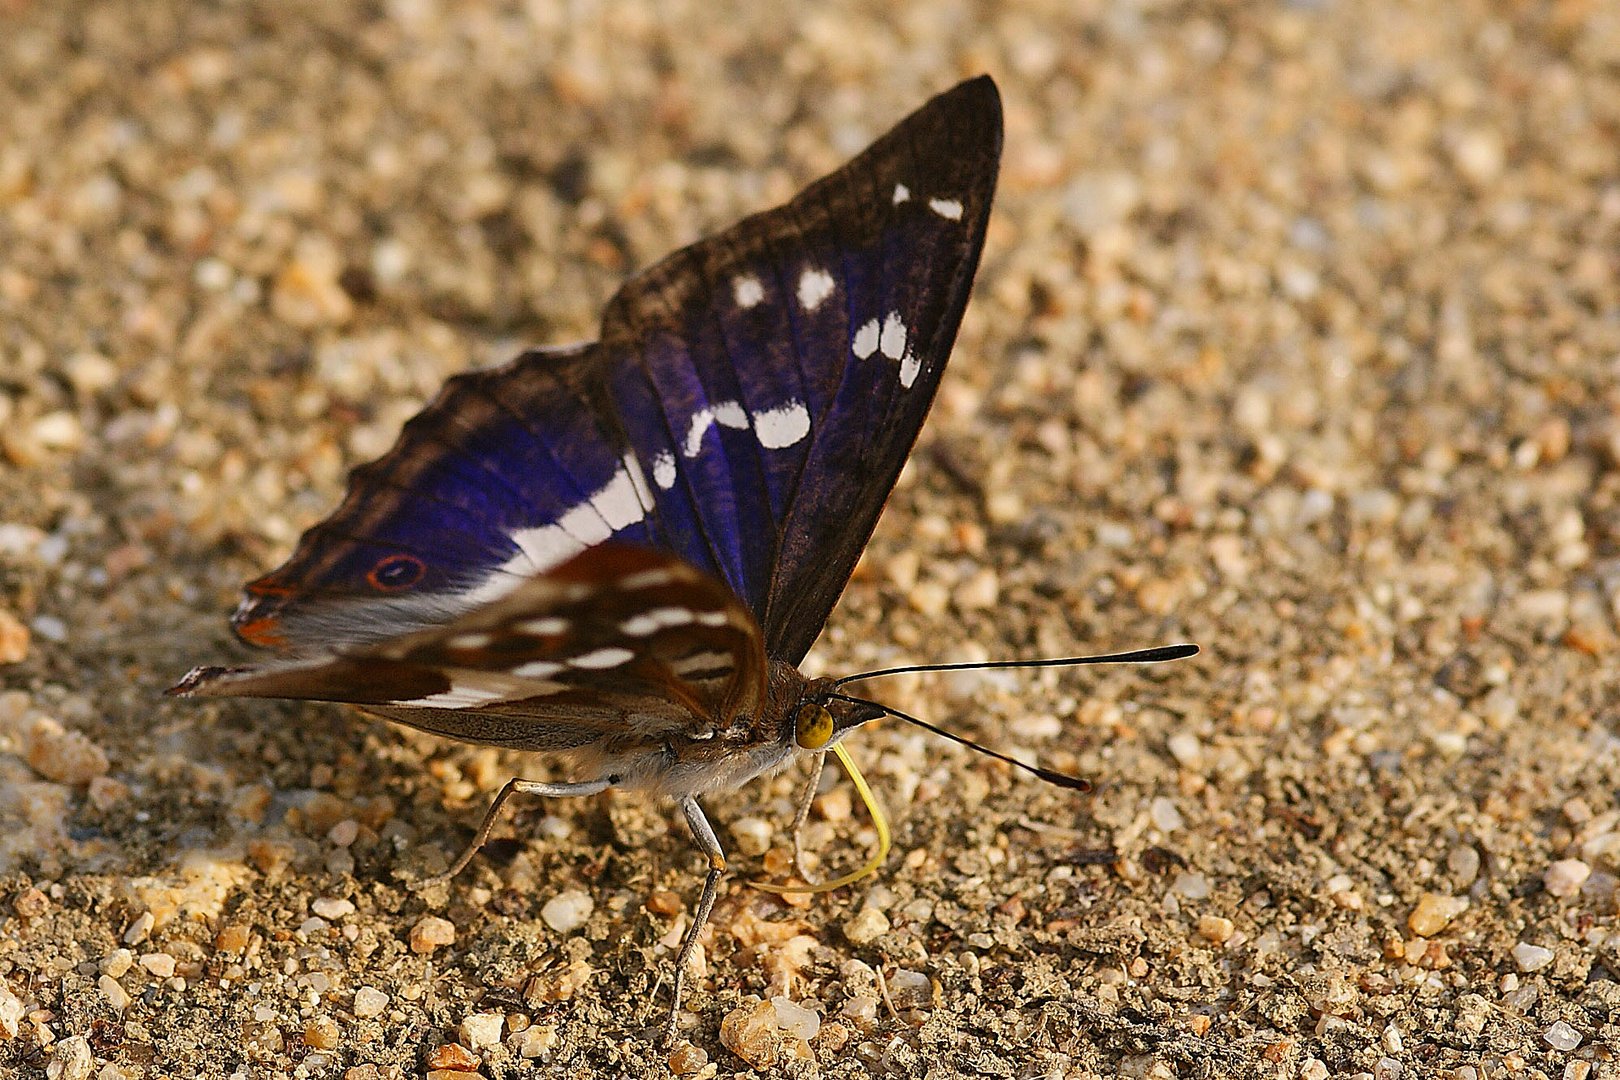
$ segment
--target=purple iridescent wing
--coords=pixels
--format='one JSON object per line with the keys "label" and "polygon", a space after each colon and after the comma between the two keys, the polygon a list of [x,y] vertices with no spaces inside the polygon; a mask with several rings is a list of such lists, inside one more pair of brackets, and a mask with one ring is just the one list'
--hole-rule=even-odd
{"label": "purple iridescent wing", "polygon": [[781,206],[683,250],[626,284],[605,313],[601,346],[612,358],[612,397],[657,503],[657,540],[728,583],[759,616],[770,656],[796,664],[814,641],[864,547],[926,415],[956,334],[978,261],[997,173],[1001,136],[999,97],[991,80],[981,76],[932,100],[844,167]]}
{"label": "purple iridescent wing", "polygon": [[533,351],[504,366],[452,377],[430,405],[405,425],[398,443],[387,455],[354,471],[345,500],[332,515],[306,532],[287,563],[249,584],[232,622],[240,636],[252,644],[304,654],[436,626],[510,591],[531,576],[605,540],[654,543],[647,518],[651,499],[638,465],[600,400],[606,356],[597,345]]}
{"label": "purple iridescent wing", "polygon": [[599,343],[527,354],[506,366],[452,378],[385,457],[356,471],[339,510],[307,532],[287,564],[250,584],[233,623],[246,641],[312,657],[433,629],[469,616],[583,551],[612,540],[663,549],[730,590],[754,613],[769,656],[796,663],[813,642],[863,548],[929,407],[964,308],[983,239],[999,159],[1000,107],[994,84],[980,77],[935,98],[849,164],[780,206],[677,253],[628,282],[608,306]]}

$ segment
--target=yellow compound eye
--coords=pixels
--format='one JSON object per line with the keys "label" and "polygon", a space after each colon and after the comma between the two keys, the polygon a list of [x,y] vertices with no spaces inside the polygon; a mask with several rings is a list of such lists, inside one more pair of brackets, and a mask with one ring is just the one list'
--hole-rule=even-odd
{"label": "yellow compound eye", "polygon": [[833,718],[826,708],[819,704],[811,702],[800,707],[795,720],[795,741],[800,748],[815,750],[825,747],[833,734],[834,726]]}

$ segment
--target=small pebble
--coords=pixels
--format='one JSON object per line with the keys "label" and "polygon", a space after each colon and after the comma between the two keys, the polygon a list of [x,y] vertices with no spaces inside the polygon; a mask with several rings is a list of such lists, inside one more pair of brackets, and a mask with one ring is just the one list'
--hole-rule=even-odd
{"label": "small pebble", "polygon": [[668,890],[656,890],[649,895],[645,905],[646,909],[653,914],[668,916],[678,913],[682,908],[682,901],[678,894]]}
{"label": "small pebble", "polygon": [[1468,909],[1469,905],[1467,898],[1434,893],[1424,893],[1408,919],[1408,926],[1413,933],[1421,937],[1433,937],[1444,929],[1449,923]]}
{"label": "small pebble", "polygon": [[305,1025],[303,1031],[303,1042],[310,1047],[323,1050],[335,1049],[341,1041],[341,1034],[337,1024],[331,1018],[322,1016],[311,1019]]}
{"label": "small pebble", "polygon": [[853,945],[864,945],[870,943],[890,930],[891,923],[884,913],[875,907],[865,907],[844,924],[844,934]]}
{"label": "small pebble", "polygon": [[1560,1020],[1553,1023],[1542,1034],[1543,1040],[1554,1049],[1568,1052],[1576,1049],[1581,1045],[1582,1037],[1574,1028],[1564,1021]]}
{"label": "small pebble", "polygon": [[34,422],[32,433],[33,440],[44,448],[59,450],[74,450],[83,443],[83,427],[73,412],[57,411],[42,416]]}
{"label": "small pebble", "polygon": [[390,999],[388,994],[371,987],[361,987],[354,993],[353,1010],[356,1017],[366,1019],[378,1016],[387,1008]]}
{"label": "small pebble", "polygon": [[743,854],[755,857],[762,855],[771,847],[774,831],[770,822],[758,817],[748,816],[736,820],[730,824],[730,831],[736,846]]}
{"label": "small pebble", "polygon": [[155,925],[155,917],[150,910],[143,912],[131,923],[124,933],[123,940],[126,945],[134,945],[145,941]]}
{"label": "small pebble", "polygon": [[118,981],[112,977],[104,974],[99,977],[97,983],[98,989],[103,997],[114,1010],[121,1012],[128,1008],[131,1002],[131,997]]}
{"label": "small pebble", "polygon": [[933,983],[925,972],[901,968],[894,971],[887,979],[890,996],[897,1009],[932,1007],[933,1003]]}
{"label": "small pebble", "polygon": [[141,967],[156,978],[165,979],[173,976],[176,969],[176,961],[172,955],[162,952],[142,954],[139,960]]}
{"label": "small pebble", "polygon": [[1189,900],[1198,900],[1205,899],[1210,895],[1211,889],[1209,881],[1203,874],[1191,871],[1179,873],[1172,883],[1172,890]]}
{"label": "small pebble", "polygon": [[1482,863],[1478,850],[1471,845],[1464,844],[1453,848],[1448,855],[1447,864],[1453,878],[1459,887],[1466,889],[1477,877]]}
{"label": "small pebble", "polygon": [[440,1044],[429,1052],[425,1061],[429,1068],[465,1072],[477,1071],[480,1065],[480,1058],[469,1049],[457,1043]]}
{"label": "small pebble", "polygon": [[815,1012],[801,1006],[784,996],[772,997],[770,1002],[776,1013],[776,1020],[778,1027],[790,1036],[808,1041],[814,1039],[820,1029],[820,1016]]}
{"label": "small pebble", "polygon": [[1545,872],[1543,880],[1545,889],[1549,894],[1562,898],[1569,898],[1575,896],[1592,872],[1590,865],[1579,859],[1566,859],[1552,863]]}
{"label": "small pebble", "polygon": [[311,910],[318,916],[331,921],[335,921],[353,913],[356,909],[353,903],[347,899],[322,897],[315,900],[311,903]]}
{"label": "small pebble", "polygon": [[1216,944],[1223,944],[1231,938],[1235,928],[1232,920],[1224,917],[1212,915],[1203,915],[1198,918],[1197,925],[1199,935],[1209,941]]}
{"label": "small pebble", "polygon": [[1166,797],[1160,796],[1153,799],[1150,804],[1149,815],[1155,828],[1164,833],[1176,832],[1184,827],[1184,819],[1174,801]]}
{"label": "small pebble", "polygon": [[94,1065],[94,1060],[90,1045],[85,1037],[76,1035],[62,1040],[52,1048],[50,1062],[46,1069],[46,1080],[88,1080]]}
{"label": "small pebble", "polygon": [[879,998],[863,995],[856,995],[847,999],[840,1010],[840,1015],[862,1030],[870,1030],[876,1023],[879,1010]]}
{"label": "small pebble", "polygon": [[708,1056],[705,1051],[689,1042],[683,1041],[669,1053],[667,1064],[673,1074],[682,1076],[696,1073],[708,1064]]}
{"label": "small pebble", "polygon": [[515,1047],[519,1056],[528,1059],[538,1058],[549,1052],[557,1043],[556,1028],[551,1025],[534,1025],[523,1030],[515,1039]]}
{"label": "small pebble", "polygon": [[720,1025],[720,1038],[723,1045],[753,1068],[763,1070],[776,1065],[780,1051],[780,1040],[775,1007],[768,1001],[758,1001],[740,1005],[725,1016]]}
{"label": "small pebble", "polygon": [[982,567],[957,586],[953,595],[953,602],[959,611],[984,610],[994,607],[999,599],[999,577],[992,567]]}
{"label": "small pebble", "polygon": [[66,622],[57,616],[41,614],[35,617],[30,624],[32,633],[53,643],[62,644],[68,640],[69,632]]}
{"label": "small pebble", "polygon": [[25,1006],[4,981],[0,979],[0,1037],[10,1040],[17,1037],[25,1011]]}
{"label": "small pebble", "polygon": [[239,952],[247,947],[251,939],[251,932],[249,926],[239,923],[233,923],[222,928],[214,940],[215,950],[223,952]]}
{"label": "small pebble", "polygon": [[453,944],[455,939],[455,925],[448,920],[439,916],[428,915],[424,917],[415,924],[410,933],[410,945],[411,951],[420,955],[429,955],[439,948]]}
{"label": "small pebble", "polygon": [[1520,941],[1511,948],[1511,954],[1519,970],[1527,973],[1539,970],[1552,962],[1556,956],[1554,950]]}
{"label": "small pebble", "polygon": [[25,735],[25,757],[31,767],[42,776],[59,783],[80,786],[108,772],[109,763],[104,751],[81,732],[66,729],[52,719],[39,717]]}
{"label": "small pebble", "polygon": [[1578,826],[1583,825],[1594,817],[1594,812],[1588,802],[1582,798],[1578,796],[1567,799],[1561,808],[1566,818],[1570,823]]}
{"label": "small pebble", "polygon": [[541,910],[541,917],[548,927],[559,933],[571,932],[584,924],[594,911],[594,902],[591,896],[582,890],[570,889],[560,893],[546,903]]}
{"label": "small pebble", "polygon": [[485,1049],[498,1045],[502,1037],[506,1014],[495,1012],[469,1014],[461,1021],[458,1031],[462,1041],[474,1050]]}
{"label": "small pebble", "polygon": [[594,973],[584,960],[576,960],[560,970],[552,970],[535,975],[525,987],[523,995],[525,1002],[536,1007],[555,1002],[570,1000],[578,990],[584,986]]}
{"label": "small pebble", "polygon": [[7,610],[0,609],[0,665],[15,664],[26,659],[30,643],[30,629]]}
{"label": "small pebble", "polygon": [[1203,756],[1203,748],[1199,739],[1190,732],[1175,732],[1168,737],[1166,745],[1172,756],[1182,766],[1189,769],[1195,769],[1201,764]]}
{"label": "small pebble", "polygon": [[925,580],[917,583],[907,594],[908,601],[914,610],[923,615],[931,618],[941,616],[949,603],[949,593],[945,586],[934,580]]}
{"label": "small pebble", "polygon": [[38,919],[48,912],[50,904],[44,892],[30,885],[17,894],[12,903],[13,909],[19,917],[26,919]]}
{"label": "small pebble", "polygon": [[330,829],[327,835],[327,840],[337,848],[346,848],[352,845],[358,837],[360,827],[359,822],[351,818],[339,822]]}
{"label": "small pebble", "polygon": [[1023,523],[1026,519],[1024,500],[1014,488],[1004,488],[990,493],[985,500],[985,514],[993,524],[1004,525]]}

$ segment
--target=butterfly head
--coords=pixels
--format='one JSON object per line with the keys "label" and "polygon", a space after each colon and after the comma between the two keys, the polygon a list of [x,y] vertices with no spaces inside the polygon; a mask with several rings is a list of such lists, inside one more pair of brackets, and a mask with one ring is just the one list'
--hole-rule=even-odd
{"label": "butterfly head", "polygon": [[883,710],[874,704],[836,694],[834,682],[828,678],[808,684],[803,695],[790,712],[793,745],[802,751],[827,752],[852,730],[883,715]]}

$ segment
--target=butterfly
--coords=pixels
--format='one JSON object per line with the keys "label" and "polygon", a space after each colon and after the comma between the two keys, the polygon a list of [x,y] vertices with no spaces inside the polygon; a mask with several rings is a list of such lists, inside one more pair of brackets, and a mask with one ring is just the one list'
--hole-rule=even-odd
{"label": "butterfly", "polygon": [[849,679],[808,678],[797,669],[845,586],[916,438],[945,369],[979,261],[997,178],[1002,132],[999,91],[985,75],[936,96],[849,162],[787,202],[677,252],[626,282],[606,307],[596,342],[528,352],[505,366],[454,376],[381,459],[354,470],[342,505],[305,533],[286,564],[248,584],[232,625],[243,641],[285,654],[261,667],[198,667],[171,694],[286,698],[348,702],[397,722],[471,743],[565,754],[584,779],[566,784],[515,779],[502,789],[454,873],[467,863],[511,794],[571,796],[629,787],[676,799],[710,868],[677,958],[666,1040],[673,1038],[687,963],[716,897],[726,858],[698,800],[813,753],[814,769],[850,730],[893,710],[842,692]]}

